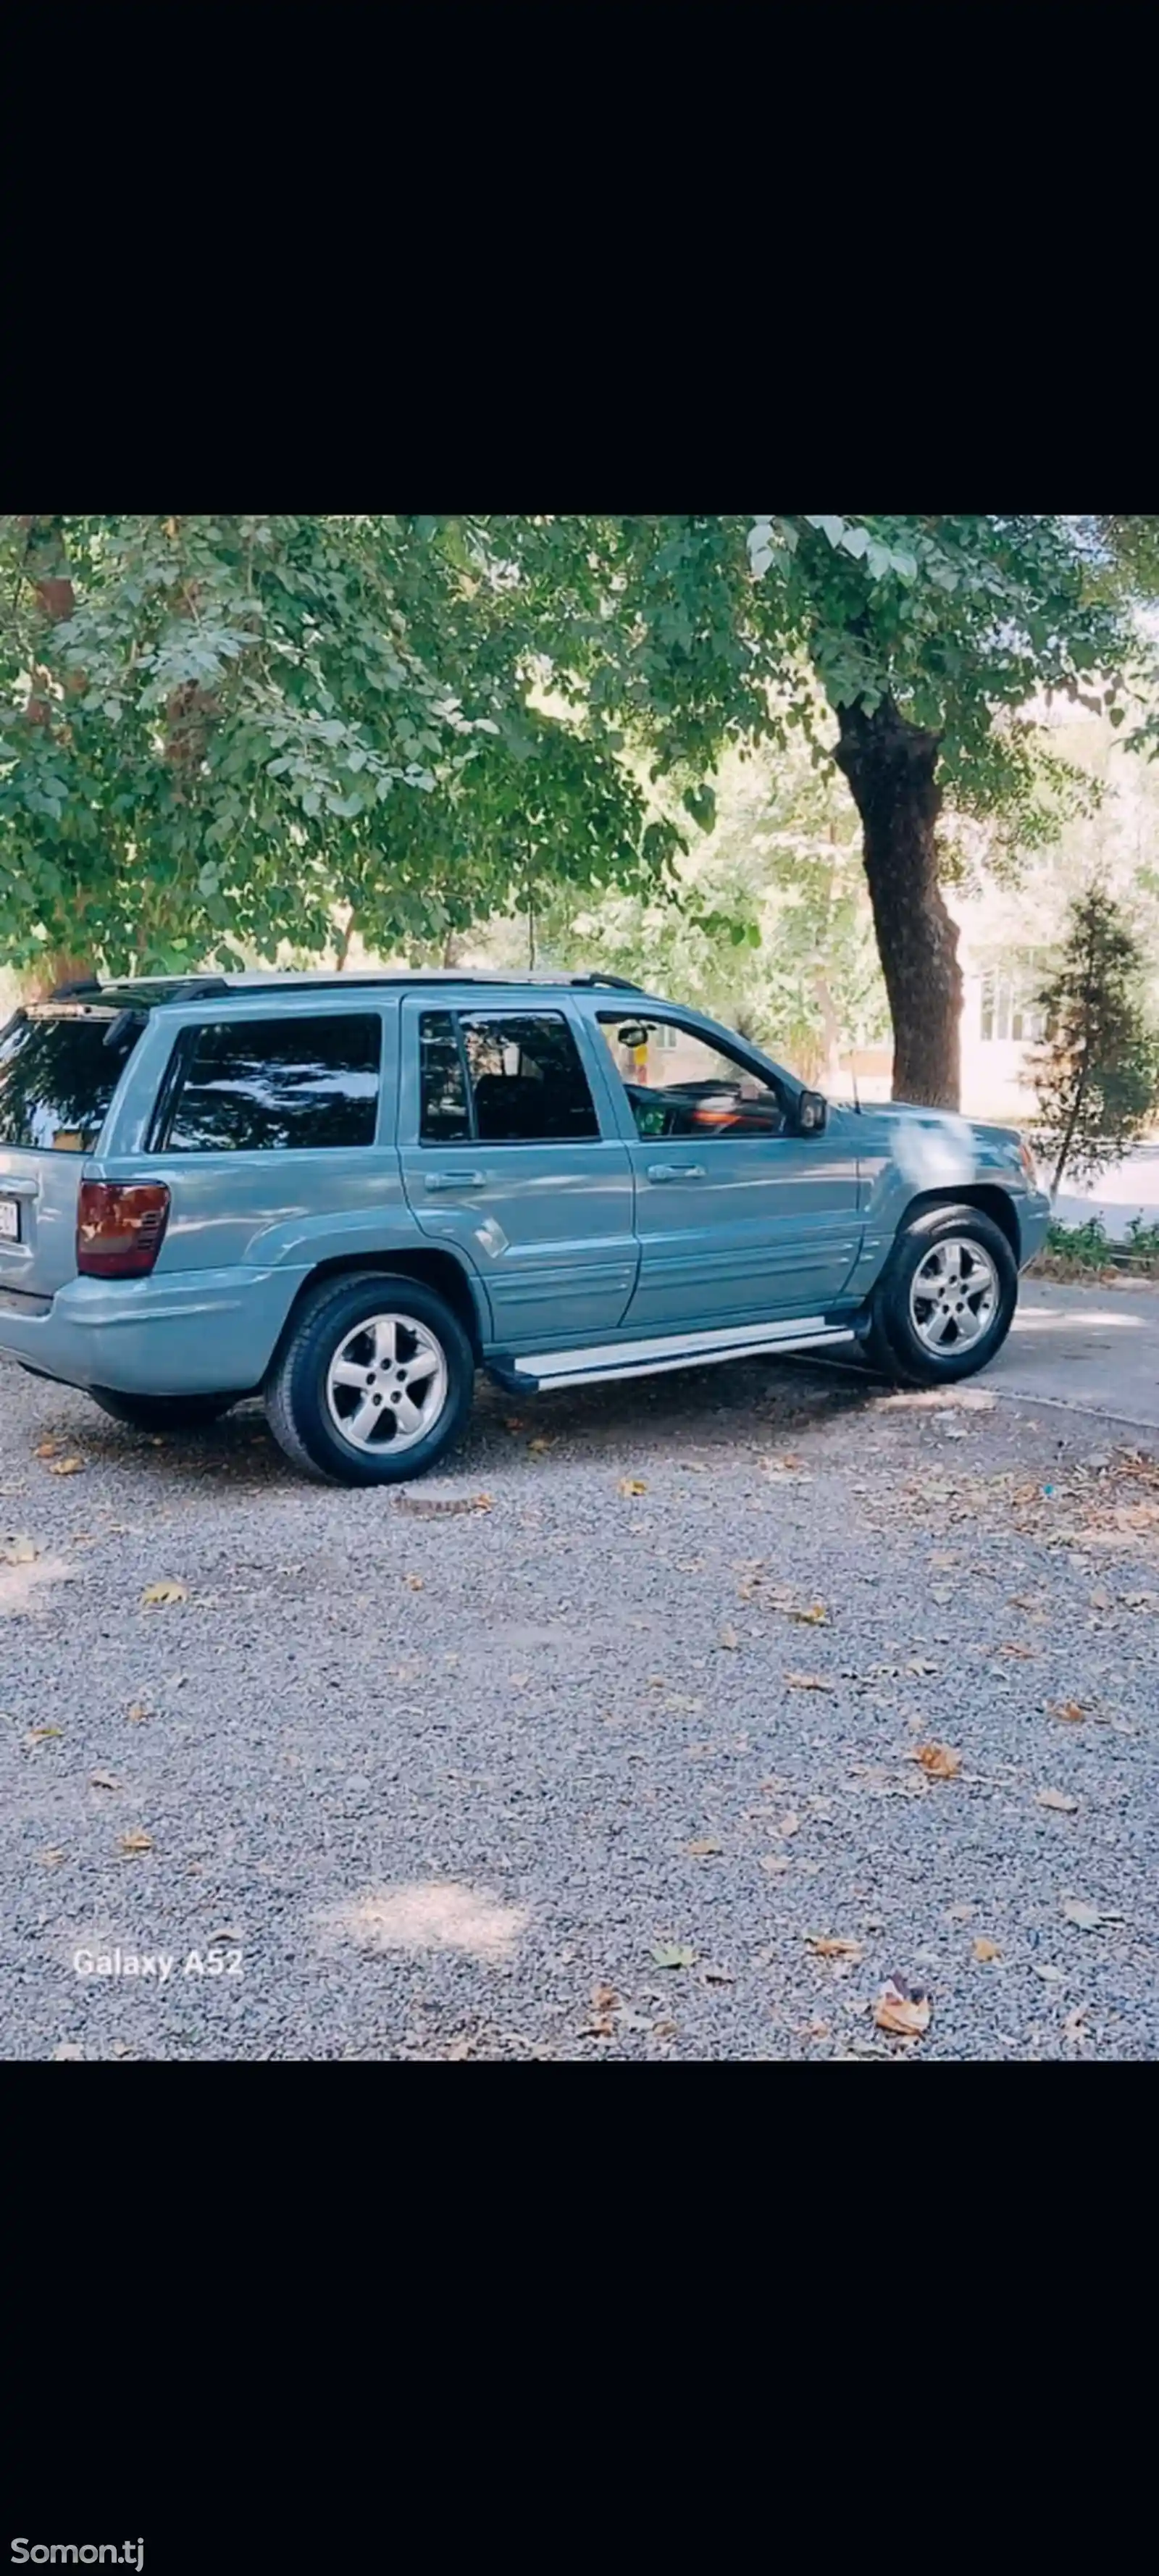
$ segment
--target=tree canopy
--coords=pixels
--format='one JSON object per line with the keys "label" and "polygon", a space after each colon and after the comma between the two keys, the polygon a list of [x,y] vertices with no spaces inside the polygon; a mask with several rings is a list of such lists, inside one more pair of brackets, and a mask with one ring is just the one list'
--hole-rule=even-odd
{"label": "tree canopy", "polygon": [[21,967],[60,953],[138,970],[325,946],[342,919],[378,948],[438,937],[557,886],[637,894],[670,880],[680,823],[651,813],[626,748],[679,788],[692,821],[712,825],[714,772],[726,747],[784,743],[798,729],[819,762],[835,758],[854,796],[895,1038],[895,1087],[934,1100],[956,1097],[956,938],[939,893],[936,825],[942,794],[1022,838],[1054,826],[1064,777],[1032,715],[1035,698],[1058,690],[1122,717],[1138,643],[1130,612],[1139,524],[1046,517],[692,517],[7,519],[0,533],[0,945]]}

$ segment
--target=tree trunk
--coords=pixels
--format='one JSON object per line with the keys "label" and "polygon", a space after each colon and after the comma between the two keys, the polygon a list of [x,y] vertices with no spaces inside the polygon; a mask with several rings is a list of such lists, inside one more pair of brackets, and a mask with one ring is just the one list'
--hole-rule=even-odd
{"label": "tree trunk", "polygon": [[840,740],[833,755],[846,776],[863,824],[863,858],[894,1031],[892,1097],[952,1109],[959,1107],[962,977],[957,958],[958,935],[939,890],[936,826],[942,795],[935,776],[941,736],[909,724],[887,697],[870,716],[859,705],[839,710]]}

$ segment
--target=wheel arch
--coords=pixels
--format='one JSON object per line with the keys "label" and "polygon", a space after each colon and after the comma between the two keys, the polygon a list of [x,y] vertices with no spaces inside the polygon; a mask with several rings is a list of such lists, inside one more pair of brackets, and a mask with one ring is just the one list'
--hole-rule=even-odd
{"label": "wheel arch", "polygon": [[319,1262],[302,1278],[270,1360],[271,1375],[297,1325],[302,1303],[318,1286],[342,1277],[356,1278],[361,1274],[413,1277],[444,1298],[467,1333],[476,1361],[482,1361],[484,1334],[476,1293],[466,1269],[453,1253],[436,1248],[408,1247],[401,1249],[390,1248],[337,1256]]}
{"label": "wheel arch", "polygon": [[908,1204],[898,1221],[896,1240],[926,1218],[935,1219],[950,1209],[958,1207],[972,1208],[990,1217],[1007,1239],[1017,1267],[1021,1260],[1021,1233],[1017,1210],[1009,1193],[997,1186],[972,1184],[962,1187],[947,1187],[918,1193]]}

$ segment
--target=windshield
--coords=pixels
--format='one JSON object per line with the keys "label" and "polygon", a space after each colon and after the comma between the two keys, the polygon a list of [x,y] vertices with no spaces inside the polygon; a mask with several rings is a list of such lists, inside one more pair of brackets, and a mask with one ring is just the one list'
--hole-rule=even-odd
{"label": "windshield", "polygon": [[[20,1016],[0,1034],[0,1146],[42,1150],[85,1152],[93,1149],[106,1118],[117,1084],[144,1022],[127,1015],[32,1011]],[[104,1042],[115,1025],[117,1043],[108,1047]]]}

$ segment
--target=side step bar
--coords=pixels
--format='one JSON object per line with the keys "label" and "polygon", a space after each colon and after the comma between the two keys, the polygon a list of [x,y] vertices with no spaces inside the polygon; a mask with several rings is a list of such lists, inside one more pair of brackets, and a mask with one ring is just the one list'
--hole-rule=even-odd
{"label": "side step bar", "polygon": [[570,1386],[638,1377],[739,1359],[851,1344],[858,1338],[853,1326],[827,1324],[823,1316],[780,1323],[724,1328],[687,1335],[678,1334],[528,1355],[497,1356],[487,1362],[490,1373],[509,1391],[528,1393]]}

